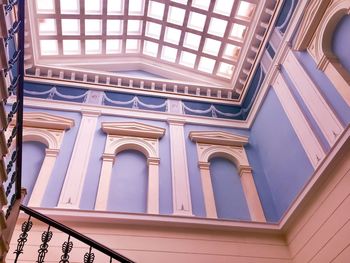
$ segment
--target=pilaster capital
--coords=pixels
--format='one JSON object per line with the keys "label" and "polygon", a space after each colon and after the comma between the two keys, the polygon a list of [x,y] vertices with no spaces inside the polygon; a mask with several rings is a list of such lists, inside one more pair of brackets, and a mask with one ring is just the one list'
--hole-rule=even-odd
{"label": "pilaster capital", "polygon": [[51,157],[57,157],[58,153],[59,153],[59,149],[53,149],[47,148],[45,149],[45,153],[46,155],[44,156]]}
{"label": "pilaster capital", "polygon": [[147,160],[147,164],[150,165],[159,165],[160,161],[160,159],[158,158],[153,157],[149,157]]}
{"label": "pilaster capital", "polygon": [[198,166],[200,169],[201,170],[209,170],[210,164],[209,162],[198,162]]}
{"label": "pilaster capital", "polygon": [[102,156],[103,163],[104,162],[113,162],[115,158],[115,155],[114,154],[104,153]]}
{"label": "pilaster capital", "polygon": [[252,168],[249,166],[245,165],[241,165],[239,168],[239,172],[240,176],[243,176],[243,174],[252,174]]}
{"label": "pilaster capital", "polygon": [[167,121],[170,125],[185,126],[183,125],[187,122],[186,121],[185,119],[177,118],[168,118]]}
{"label": "pilaster capital", "polygon": [[99,111],[88,109],[81,109],[81,112],[82,116],[89,117],[97,117],[101,115],[101,111]]}

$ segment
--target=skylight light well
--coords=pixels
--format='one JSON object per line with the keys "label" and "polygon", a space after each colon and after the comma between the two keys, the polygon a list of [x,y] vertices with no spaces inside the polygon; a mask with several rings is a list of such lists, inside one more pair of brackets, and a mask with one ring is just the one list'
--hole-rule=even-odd
{"label": "skylight light well", "polygon": [[38,14],[50,14],[55,13],[55,11],[54,0],[36,0],[36,9]]}
{"label": "skylight light well", "polygon": [[181,30],[169,27],[166,27],[165,32],[164,41],[178,45],[180,40],[181,34]]}
{"label": "skylight light well", "polygon": [[196,50],[198,50],[201,38],[201,36],[199,35],[187,32],[185,35],[183,46],[184,44],[184,48],[185,47]]}
{"label": "skylight light well", "polygon": [[230,44],[226,44],[226,46],[224,52],[223,57],[227,59],[232,59],[236,60],[238,59],[241,48],[235,45]]}
{"label": "skylight light well", "polygon": [[142,26],[142,21],[140,20],[128,20],[127,23],[127,34],[130,35],[139,35],[141,34]]}
{"label": "skylight light well", "polygon": [[57,34],[56,27],[56,20],[54,19],[50,19],[46,18],[44,19],[40,19],[38,20],[39,24],[39,35],[55,35]]}
{"label": "skylight light well", "polygon": [[108,19],[107,22],[107,35],[122,35],[123,33],[123,21],[121,20],[114,19],[112,20]]}
{"label": "skylight light well", "polygon": [[234,69],[233,65],[228,64],[223,62],[221,62],[218,70],[217,75],[230,79],[232,77],[233,73],[233,69]]}
{"label": "skylight light well", "polygon": [[144,0],[129,0],[129,15],[143,15],[144,13]]}
{"label": "skylight light well", "polygon": [[226,16],[230,16],[231,14],[232,9],[234,1],[235,0],[216,0],[213,12],[216,13],[221,14]]}
{"label": "skylight light well", "polygon": [[129,53],[138,53],[140,50],[140,40],[138,39],[127,39],[126,42],[126,52]]}
{"label": "skylight light well", "polygon": [[98,14],[102,14],[102,0],[85,0],[84,5],[85,10],[85,14],[89,14],[93,15]]}
{"label": "skylight light well", "polygon": [[157,2],[153,1],[149,1],[148,14],[148,16],[157,19],[162,20],[163,18],[165,5],[162,3]]}
{"label": "skylight light well", "polygon": [[192,2],[192,6],[195,7],[202,9],[207,11],[209,7],[211,0],[193,0]]}
{"label": "skylight light well", "polygon": [[190,12],[189,20],[188,23],[188,27],[199,31],[203,31],[204,26],[205,24],[206,16],[202,14],[194,12]]}
{"label": "skylight light well", "polygon": [[208,30],[208,33],[221,37],[223,37],[227,26],[227,21],[221,19],[215,18],[211,18]]}
{"label": "skylight light well", "polygon": [[174,48],[166,46],[163,46],[161,54],[161,58],[164,60],[171,62],[175,62],[177,57],[177,54],[178,50]]}
{"label": "skylight light well", "polygon": [[122,40],[118,39],[107,39],[106,42],[106,54],[114,54],[121,53],[122,49]]}
{"label": "skylight light well", "polygon": [[231,30],[230,34],[230,38],[238,40],[243,40],[246,32],[247,27],[243,25],[235,23],[234,23]]}
{"label": "skylight light well", "polygon": [[169,6],[169,8],[167,20],[170,23],[176,24],[182,26],[184,21],[185,13],[185,9],[180,8],[171,6]]}
{"label": "skylight light well", "polygon": [[148,55],[154,57],[156,57],[158,53],[158,47],[159,45],[157,43],[149,41],[144,41],[144,43],[143,54]]}
{"label": "skylight light well", "polygon": [[199,70],[208,73],[212,74],[216,62],[215,60],[204,57],[201,57],[199,62],[198,69]]}
{"label": "skylight light well", "polygon": [[245,1],[240,1],[236,15],[238,18],[246,20],[250,20],[252,17],[254,13],[255,7],[255,5],[247,2]]}
{"label": "skylight light well", "polygon": [[41,55],[58,55],[58,44],[57,40],[40,40],[40,50]]}
{"label": "skylight light well", "polygon": [[102,47],[101,40],[99,39],[89,39],[85,40],[85,54],[101,54],[102,52]]}
{"label": "skylight light well", "polygon": [[79,2],[78,0],[60,0],[61,13],[64,14],[78,14],[80,13]]}
{"label": "skylight light well", "polygon": [[154,39],[159,39],[161,31],[161,24],[151,22],[147,22],[146,25],[146,30],[145,35],[149,37],[156,38]]}
{"label": "skylight light well", "polygon": [[61,21],[62,35],[80,35],[80,20],[78,19],[62,19]]}
{"label": "skylight light well", "polygon": [[221,46],[221,42],[220,41],[208,38],[205,41],[204,47],[203,48],[203,52],[209,54],[216,56],[218,55]]}
{"label": "skylight light well", "polygon": [[80,40],[63,40],[63,54],[66,55],[77,55],[81,54]]}
{"label": "skylight light well", "polygon": [[192,68],[194,68],[195,62],[197,56],[194,54],[189,52],[183,51],[182,50],[179,63],[184,66]]}
{"label": "skylight light well", "polygon": [[124,14],[124,0],[108,0],[107,3],[107,14],[110,15],[120,15]]}
{"label": "skylight light well", "polygon": [[101,35],[102,33],[102,21],[99,19],[85,19],[85,34],[88,35]]}

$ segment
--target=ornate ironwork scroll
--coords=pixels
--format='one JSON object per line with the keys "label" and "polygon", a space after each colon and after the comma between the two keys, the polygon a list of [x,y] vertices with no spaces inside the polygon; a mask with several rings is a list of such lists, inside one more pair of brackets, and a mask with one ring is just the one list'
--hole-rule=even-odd
{"label": "ornate ironwork scroll", "polygon": [[47,231],[43,232],[42,235],[41,239],[42,241],[42,245],[41,243],[40,248],[38,251],[38,258],[36,262],[39,263],[43,263],[47,252],[48,252],[48,248],[49,246],[48,244],[51,239],[53,235],[52,231],[50,231],[50,227],[51,227],[49,224]]}
{"label": "ornate ironwork scroll", "polygon": [[73,247],[73,243],[74,242],[70,241],[70,236],[69,234],[68,238],[69,239],[62,244],[62,249],[63,255],[61,257],[61,261],[60,259],[59,263],[69,263],[69,254],[71,251]]}
{"label": "ornate ironwork scroll", "polygon": [[29,216],[27,221],[25,221],[22,225],[22,229],[21,227],[22,232],[19,237],[17,241],[18,242],[16,250],[14,252],[16,255],[14,263],[16,263],[19,257],[19,255],[23,253],[23,249],[25,244],[27,241],[28,233],[31,229],[33,224],[31,220],[31,216]]}
{"label": "ornate ironwork scroll", "polygon": [[95,257],[94,253],[90,252],[92,251],[92,247],[90,247],[89,252],[85,253],[84,258],[84,263],[93,263],[95,258]]}

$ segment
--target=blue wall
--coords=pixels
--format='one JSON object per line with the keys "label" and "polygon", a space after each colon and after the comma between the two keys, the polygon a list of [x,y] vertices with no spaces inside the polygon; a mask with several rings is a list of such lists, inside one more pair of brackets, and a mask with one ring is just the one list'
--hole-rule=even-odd
{"label": "blue wall", "polygon": [[332,48],[335,55],[337,56],[341,63],[347,70],[350,74],[350,51],[349,47],[350,37],[350,15],[348,15],[343,17],[337,26],[335,31],[333,35],[333,39]]}
{"label": "blue wall", "polygon": [[23,187],[27,189],[27,194],[23,201],[26,206],[28,202],[33,190],[37,177],[39,174],[45,155],[45,151],[46,145],[39,142],[33,141],[23,142],[22,154],[23,158],[22,167],[22,183]]}
{"label": "blue wall", "polygon": [[211,178],[213,189],[218,218],[229,219],[250,220],[249,210],[247,204],[242,187],[241,181],[237,169],[233,163],[228,160],[221,158],[214,158],[210,160],[210,168]]}
{"label": "blue wall", "polygon": [[[273,89],[270,89],[251,129],[250,144],[249,152],[255,152],[261,163],[259,173],[264,173],[275,205],[276,213],[275,217],[269,217],[275,221],[279,219],[290,205],[312,174],[313,168],[283,109]],[[256,181],[259,194],[261,193],[260,183]],[[266,213],[266,206],[263,201],[264,208]]]}
{"label": "blue wall", "polygon": [[148,172],[147,159],[141,152],[131,150],[127,150],[117,154],[113,167],[112,176],[109,192],[108,204],[107,207],[108,211],[117,211],[128,212],[147,213]]}

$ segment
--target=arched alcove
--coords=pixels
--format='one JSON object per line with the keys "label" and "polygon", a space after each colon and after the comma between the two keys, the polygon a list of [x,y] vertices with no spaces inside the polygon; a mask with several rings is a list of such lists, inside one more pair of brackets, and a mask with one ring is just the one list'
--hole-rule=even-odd
{"label": "arched alcove", "polygon": [[139,151],[135,150],[123,150],[117,154],[113,165],[111,181],[109,192],[107,208],[108,211],[132,212],[141,213],[147,213],[148,171],[147,160],[145,155]]}
{"label": "arched alcove", "polygon": [[332,50],[334,54],[339,60],[342,65],[349,73],[350,75],[350,51],[349,47],[350,37],[350,15],[346,15],[341,18],[341,19],[337,25],[334,32],[332,39]]}
{"label": "arched alcove", "polygon": [[231,219],[250,220],[249,210],[247,204],[246,199],[244,194],[240,177],[237,168],[234,163],[226,158],[219,157],[215,157],[210,159],[210,169],[211,179],[215,201],[217,213],[218,218]]}
{"label": "arched alcove", "polygon": [[22,151],[23,151],[22,155],[23,160],[22,165],[22,183],[23,187],[27,189],[27,194],[24,200],[24,204],[27,205],[32,193],[34,187],[45,157],[45,153],[46,145],[40,142],[36,141],[24,141]]}

